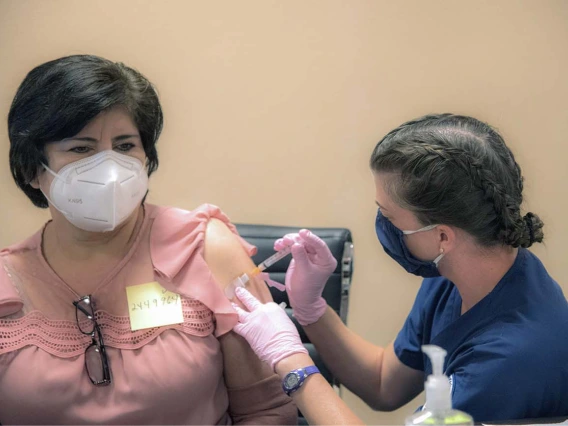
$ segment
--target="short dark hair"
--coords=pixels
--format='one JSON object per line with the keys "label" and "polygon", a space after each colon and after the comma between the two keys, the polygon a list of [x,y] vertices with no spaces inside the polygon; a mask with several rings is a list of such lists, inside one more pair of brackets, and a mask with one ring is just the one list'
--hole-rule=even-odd
{"label": "short dark hair", "polygon": [[412,211],[422,224],[448,224],[464,230],[474,237],[480,245],[487,247],[503,244],[515,247],[528,247],[543,240],[543,223],[538,216],[530,212],[521,217],[523,181],[520,167],[499,133],[488,125],[472,117],[450,114],[426,115],[405,123],[388,133],[376,146],[371,156],[370,165],[374,172],[392,172],[396,178],[386,187],[399,205]]}
{"label": "short dark hair", "polygon": [[92,55],[74,55],[57,59],[38,66],[30,71],[18,89],[8,114],[8,128],[10,143],[10,168],[16,183],[36,206],[45,208],[49,205],[41,190],[33,188],[30,184],[36,177],[42,162],[47,163],[44,151],[46,143],[60,140],[74,136],[90,121],[100,113],[112,107],[120,105],[126,107],[137,126],[146,155],[148,175],[157,169],[158,163],[156,144],[163,126],[163,114],[156,90],[146,77],[137,71],[123,64]]}

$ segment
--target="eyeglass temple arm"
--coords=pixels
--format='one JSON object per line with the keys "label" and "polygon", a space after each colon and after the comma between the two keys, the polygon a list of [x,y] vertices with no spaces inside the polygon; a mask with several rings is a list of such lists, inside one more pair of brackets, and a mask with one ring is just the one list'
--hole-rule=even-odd
{"label": "eyeglass temple arm", "polygon": [[76,307],[78,309],[83,313],[89,318],[92,316],[91,313],[84,309],[79,303],[79,302],[74,301],[73,303]]}

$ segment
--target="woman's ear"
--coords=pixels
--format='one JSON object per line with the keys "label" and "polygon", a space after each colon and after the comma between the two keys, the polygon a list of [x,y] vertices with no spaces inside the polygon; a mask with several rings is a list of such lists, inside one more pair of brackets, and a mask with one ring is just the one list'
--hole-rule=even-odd
{"label": "woman's ear", "polygon": [[39,178],[40,174],[44,172],[44,168],[43,167],[39,167],[37,171],[34,178],[27,183],[33,188],[36,189],[40,189],[40,187]]}
{"label": "woman's ear", "polygon": [[446,225],[439,225],[437,228],[440,241],[440,250],[447,254],[450,251],[455,247],[456,243],[456,232],[454,228]]}

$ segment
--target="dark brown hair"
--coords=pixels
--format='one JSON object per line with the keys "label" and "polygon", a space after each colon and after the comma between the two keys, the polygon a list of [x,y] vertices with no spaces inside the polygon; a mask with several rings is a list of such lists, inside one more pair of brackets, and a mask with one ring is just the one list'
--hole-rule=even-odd
{"label": "dark brown hair", "polygon": [[41,190],[33,188],[30,184],[36,177],[42,163],[48,164],[44,152],[45,144],[74,136],[90,121],[100,113],[114,106],[121,105],[128,109],[138,129],[147,159],[147,167],[149,175],[158,168],[158,157],[155,145],[161,132],[163,124],[163,115],[157,93],[150,82],[139,72],[121,63],[116,63],[93,55],[74,55],[57,59],[38,66],[30,71],[20,86],[12,103],[8,118],[8,128],[10,143],[10,168],[16,183],[37,207],[47,208],[48,204]]}
{"label": "dark brown hair", "polygon": [[501,244],[517,247],[529,247],[535,242],[543,242],[543,222],[533,213],[521,214],[523,183],[520,167],[499,133],[488,125],[472,117],[449,114],[425,116],[405,123],[388,133],[376,146],[371,156],[370,165],[373,171],[393,173],[395,178],[387,188],[398,204],[412,211],[422,224],[447,224],[463,229],[475,238],[480,245],[489,247]]}

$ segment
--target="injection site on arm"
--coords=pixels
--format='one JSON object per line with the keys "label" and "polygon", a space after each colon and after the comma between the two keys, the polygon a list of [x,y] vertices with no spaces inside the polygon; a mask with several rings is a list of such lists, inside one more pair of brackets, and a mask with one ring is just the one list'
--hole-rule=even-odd
{"label": "injection site on arm", "polygon": [[[244,273],[236,278],[226,286],[225,291],[226,298],[233,299],[235,295],[235,290],[237,287],[241,287],[245,288],[250,279],[261,274],[264,270],[268,268],[291,253],[291,247],[289,246],[277,252],[262,262],[249,273]],[[275,286],[283,292],[284,288],[279,286],[275,282],[270,280],[269,285]]]}

